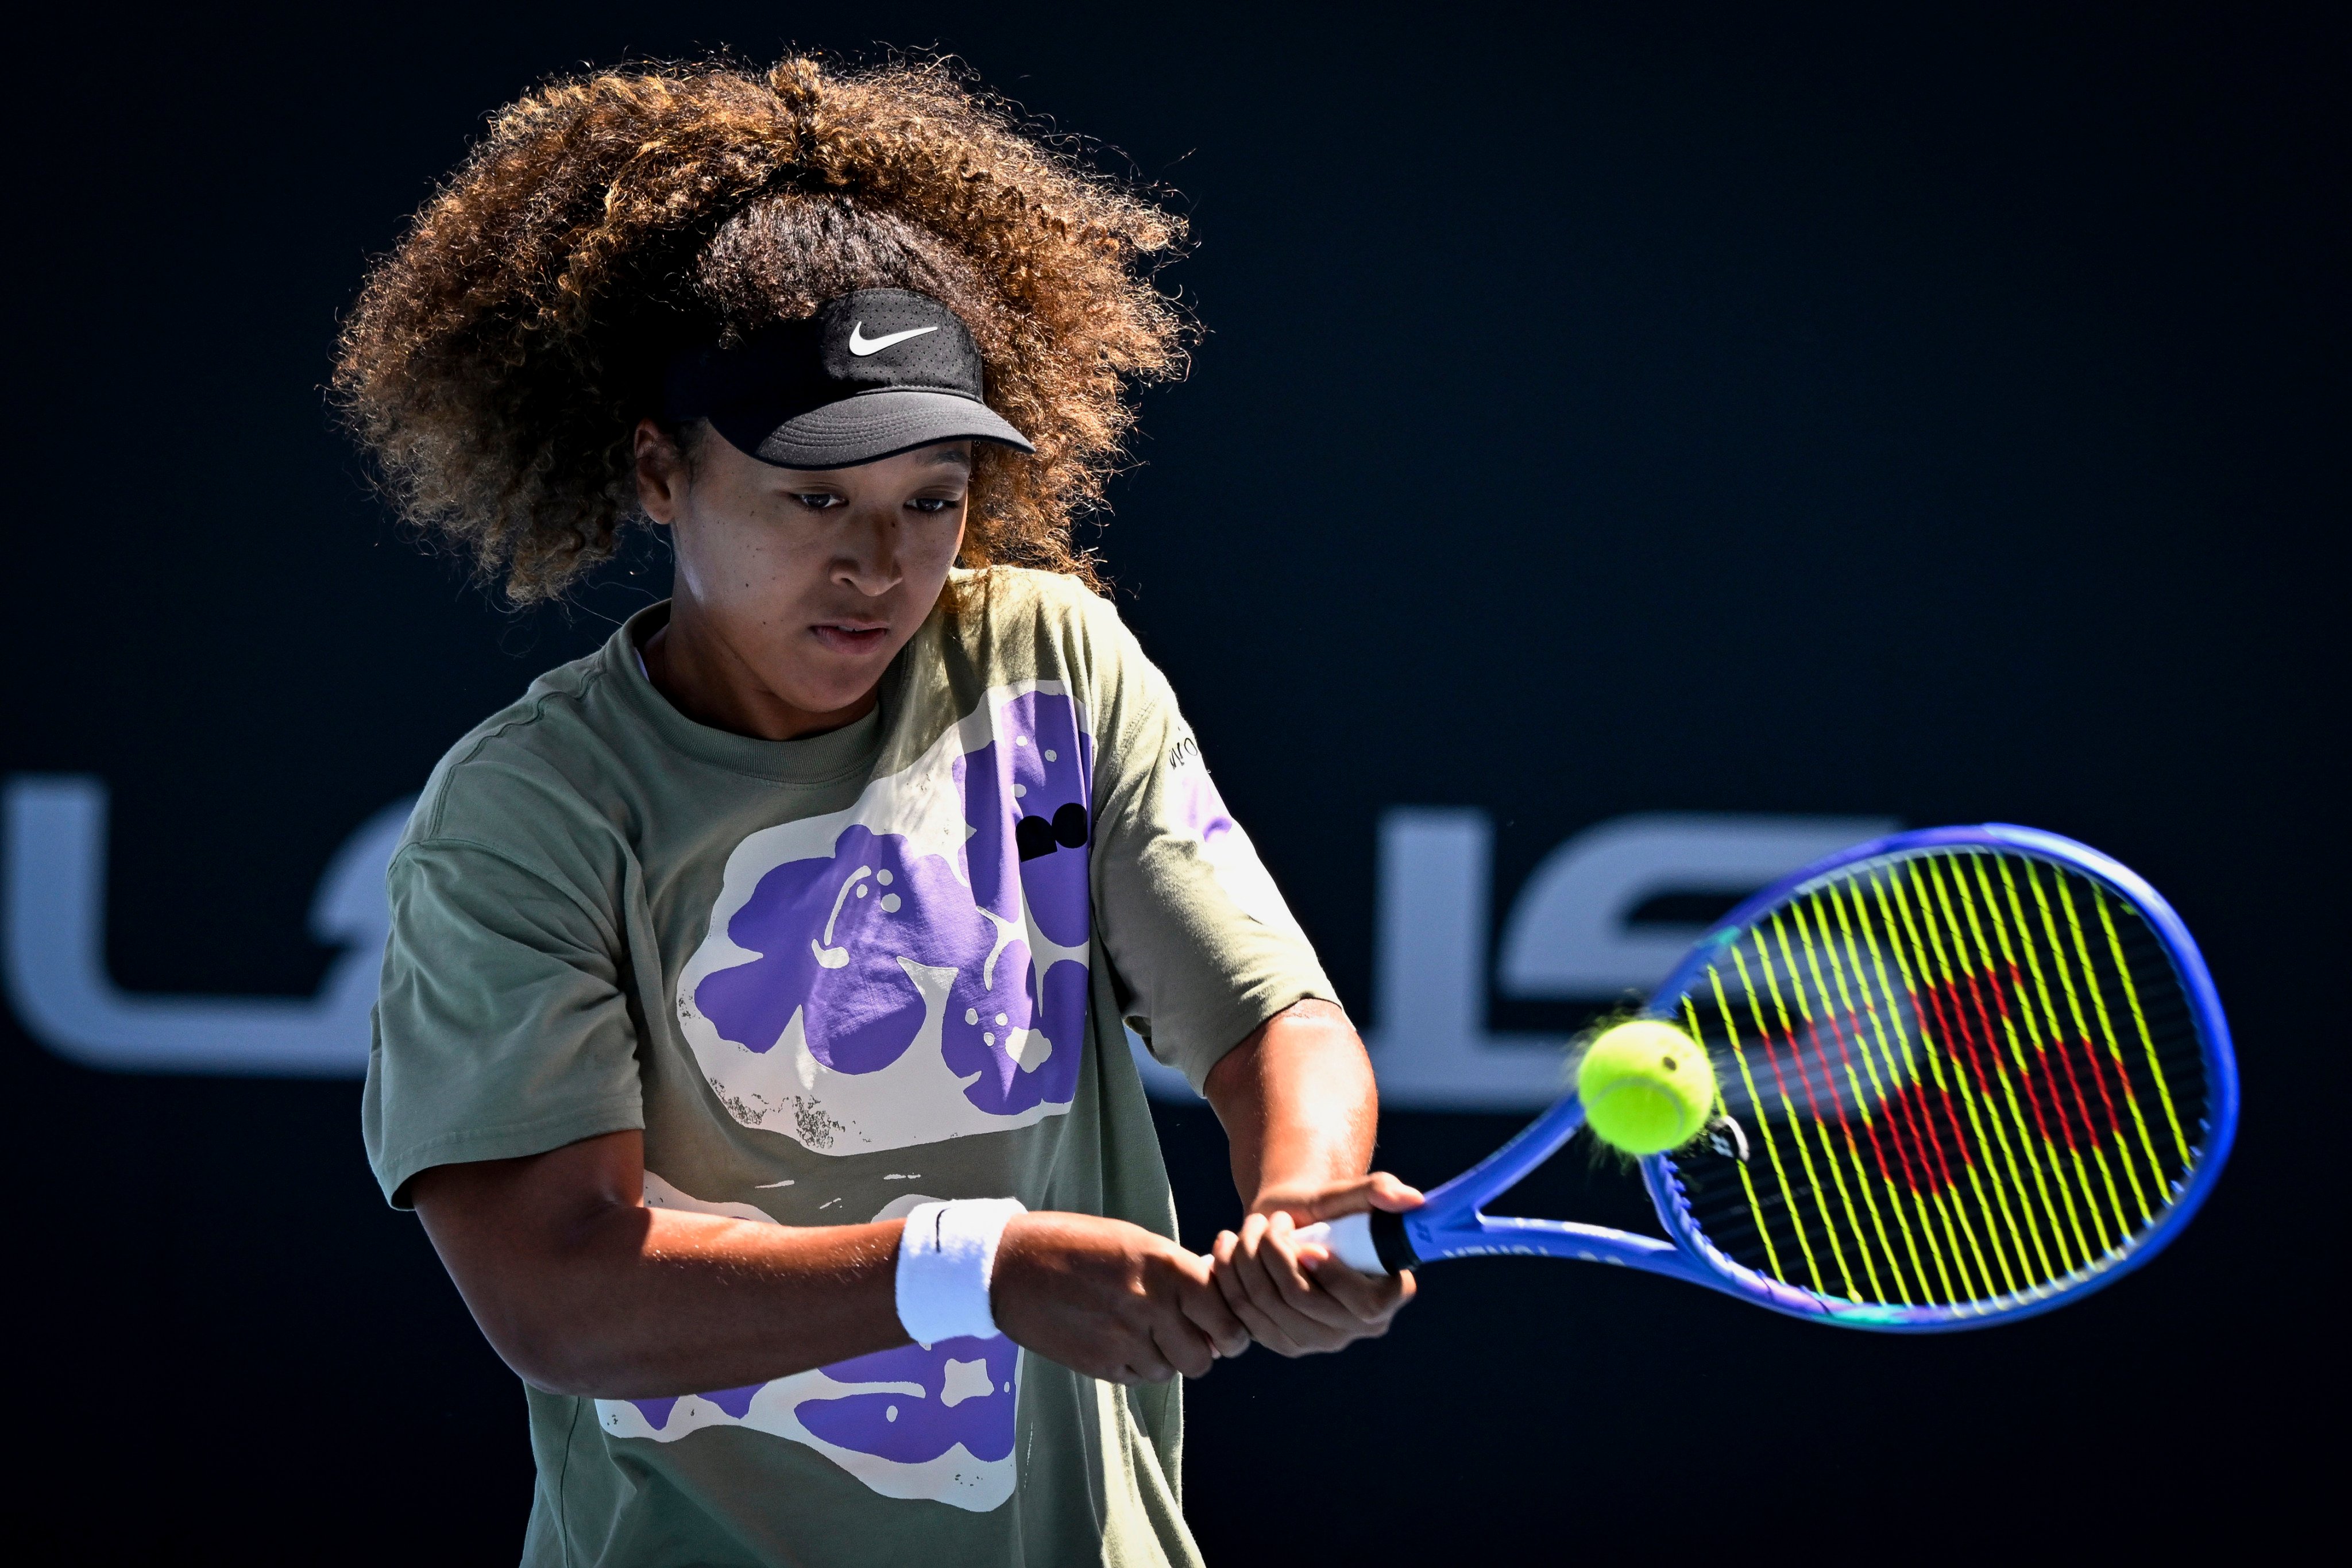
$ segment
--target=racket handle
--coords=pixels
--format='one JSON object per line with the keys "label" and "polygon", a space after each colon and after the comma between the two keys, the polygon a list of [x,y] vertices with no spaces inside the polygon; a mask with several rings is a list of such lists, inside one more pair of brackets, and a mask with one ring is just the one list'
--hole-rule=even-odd
{"label": "racket handle", "polygon": [[1328,1222],[1318,1222],[1297,1229],[1297,1240],[1319,1244],[1341,1263],[1361,1273],[1376,1277],[1384,1276],[1391,1272],[1381,1258],[1372,1235],[1370,1213],[1358,1213]]}

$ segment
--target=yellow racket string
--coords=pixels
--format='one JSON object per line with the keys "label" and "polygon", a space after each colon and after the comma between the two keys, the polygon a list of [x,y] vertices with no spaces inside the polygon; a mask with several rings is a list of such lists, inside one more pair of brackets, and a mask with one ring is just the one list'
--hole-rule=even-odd
{"label": "yellow racket string", "polygon": [[[1945,1087],[1944,1064],[1951,1063],[1949,1089],[1957,1091],[1978,1149],[1990,1155],[1997,1142],[2000,1163],[1969,1161],[1969,1145],[1955,1126],[1957,1143],[1980,1200],[1987,1187],[1975,1174],[1981,1163],[1990,1173],[1990,1190],[2009,1232],[2016,1262],[2015,1274],[1995,1241],[1995,1253],[2008,1290],[2015,1291],[2032,1278],[2035,1262],[2042,1278],[2053,1272],[2031,1199],[2003,1123],[1981,1101],[1966,1064],[1955,1052],[1956,1041],[1965,1041],[1965,1018],[1955,1030],[1952,1020],[1958,1013],[1956,994],[1949,1008],[1934,990],[1937,983],[1900,869],[1892,869],[1886,881],[1916,971],[1897,952],[1916,1010],[1925,990],[1933,1011],[1918,1011],[1920,1037],[1940,1087]],[[2024,1248],[2030,1241],[2034,1262],[2029,1264]],[[2001,1183],[2004,1169],[2010,1184]]]}
{"label": "yellow racket string", "polygon": [[2135,909],[2081,872],[2024,854],[1969,847],[1900,853],[1836,871],[1722,941],[1675,1007],[1716,1059],[1738,1141],[1720,1136],[1672,1157],[1695,1224],[1734,1259],[1785,1285],[1880,1310],[1930,1307],[1963,1311],[2000,1300],[2034,1297],[2121,1256],[2162,1216],[2197,1159],[2186,1120],[2203,1100],[2201,1060],[2178,974]]}
{"label": "yellow racket string", "polygon": [[[2166,1117],[2183,1166],[2194,1163],[2189,1143],[2182,1131],[2172,1094],[2158,1057],[2157,1049],[2105,900],[2102,897],[2097,905],[2120,983],[2135,1021],[2138,1037],[2145,1050],[2147,1068],[2159,1092]],[[2147,1149],[2152,1163],[2156,1162],[2152,1145]],[[2119,1071],[2123,1066],[2119,1049],[2116,1058]]]}
{"label": "yellow racket string", "polygon": [[[1822,1289],[1818,1269],[1797,1213],[1795,1199],[1769,1118],[1758,1121],[1775,1175],[1781,1202],[1795,1227],[1801,1252],[1806,1261],[1809,1281],[1815,1290]],[[1717,1013],[1739,1069],[1748,1105],[1761,1104],[1748,1060],[1740,1044],[1738,1023],[1725,999],[1720,972],[1710,964],[1707,973]],[[1747,1161],[1739,1161],[1741,1180],[1752,1217],[1765,1248],[1768,1266],[1778,1279],[1787,1282],[1772,1241],[1772,1233],[1747,1172]],[[1696,1039],[1707,1038],[1696,1020],[1696,1006],[1688,1008]]]}
{"label": "yellow racket string", "polygon": [[[1738,1173],[1749,1215],[1764,1246],[1768,1269],[1775,1279],[1786,1284],[1786,1278],[1746,1161],[1737,1162]],[[1703,1037],[1695,1001],[1686,995],[1683,999],[1685,1025],[1694,1038]],[[1730,1038],[1735,1056],[1739,1058],[1742,1077],[1753,1099],[1753,1085],[1735,1034]],[[1721,995],[1720,977],[1711,966],[1707,973],[1719,1005]],[[1772,1157],[1778,1170],[1777,1152]]]}
{"label": "yellow racket string", "polygon": [[[1805,1131],[1805,1116],[1790,1103],[1784,1077],[1761,1011],[1759,995],[1748,976],[1745,957],[1736,946],[1732,952],[1750,1009],[1758,1037],[1763,1045],[1782,1125],[1789,1129],[1804,1171],[1803,1188],[1813,1199],[1823,1233],[1829,1241],[1842,1278],[1846,1272],[1835,1229],[1824,1203]],[[1798,1228],[1801,1244],[1817,1290],[1822,1289],[1818,1263],[1803,1230],[1801,1212],[1793,1195],[1790,1194],[1788,1213]],[[1853,1294],[1850,1277],[1843,1293],[1850,1299]]]}
{"label": "yellow racket string", "polygon": [[[1960,1290],[1969,1295],[1992,1295],[1990,1268],[1964,1207],[1946,1194],[1950,1183],[1942,1133],[1924,1099],[1913,1108],[1910,1124],[1923,1176],[1942,1178],[1927,1181],[1956,1267],[1962,1271]],[[1874,994],[1864,988],[1889,1067],[1890,1078],[1905,1086],[1922,1083],[1920,1063],[1904,1023],[1905,1009],[1896,1003],[1879,942],[1858,889],[1847,889],[1853,908],[1849,928],[1859,927],[1873,956],[1870,973],[1877,987]],[[1963,1237],[1983,1285],[1980,1289],[1968,1282],[1959,1243]],[[1942,1064],[1929,1058],[1941,1105],[1948,1111],[1949,1100],[1942,1097]],[[1838,900],[1842,921],[1845,921],[1843,900]],[[1968,1168],[1972,1185],[1977,1182],[1973,1165]],[[1830,890],[1834,900],[1840,890],[1833,886]],[[1900,1047],[1899,1073],[1895,1048]],[[1891,1029],[1894,1043],[1886,1043]]]}
{"label": "yellow racket string", "polygon": [[[1769,952],[1759,934],[1758,944],[1787,1050],[1797,1069],[1798,1079],[1836,1189],[1846,1234],[1853,1238],[1870,1286],[1872,1300],[1883,1302],[1886,1300],[1853,1206],[1853,1199],[1846,1181],[1846,1162],[1839,1159],[1839,1143],[1859,1171],[1860,1160],[1827,1070],[1811,1042],[1799,1043]],[[1786,931],[1776,914],[1770,923],[1801,1010],[1804,1002],[1801,983],[1790,954]],[[1842,1273],[1846,1268],[1837,1226],[1831,1226],[1831,1239]],[[1832,1139],[1832,1127],[1841,1135]]]}
{"label": "yellow racket string", "polygon": [[[1880,1102],[1875,1096],[1866,1095],[1855,1072],[1838,1010],[1830,1005],[1806,904],[1800,902],[1790,907],[1790,922],[1799,933],[1806,964],[1797,987],[1800,1013],[1805,1018],[1810,1044],[1816,1054],[1823,1057],[1825,1069],[1842,1073],[1853,1114],[1845,1121],[1847,1146],[1856,1167],[1860,1192],[1880,1249],[1885,1254],[1897,1301],[1910,1305],[1909,1287],[1905,1284],[1901,1258],[1889,1237],[1871,1178],[1873,1168],[1887,1189],[1889,1203],[1901,1230],[1903,1214],[1873,1108]],[[1821,1032],[1825,1024],[1835,1054],[1833,1064],[1822,1049]],[[1858,1121],[1871,1156],[1866,1163],[1853,1128]],[[1805,981],[1823,1004],[1818,1010],[1808,1001]],[[1910,1261],[1924,1288],[1924,1269],[1919,1268],[1914,1247]],[[1787,945],[1785,931],[1779,932],[1784,952]]]}
{"label": "yellow racket string", "polygon": [[[2099,1205],[2100,1184],[2113,1199],[2112,1178],[2102,1170],[2103,1182],[2095,1186],[2068,1121],[2067,1089],[2053,1074],[2037,1075],[2025,1057],[1964,876],[1954,866],[1948,892],[1943,885],[1942,867],[1936,868],[1939,896],[1948,919],[1957,901],[1978,961],[1969,980],[1972,992],[1988,994],[1998,1016],[2000,1035],[1993,1058],[2005,1074],[2012,1065],[2042,1141],[2042,1154],[2058,1173],[2060,1189],[2067,1197],[2071,1213],[2077,1190],[2084,1200],[2080,1213],[2088,1216],[2101,1253],[2111,1250],[2106,1212]],[[1992,1040],[1993,1019],[1984,1019],[1988,1040]],[[2087,1120],[2076,1098],[2075,1112],[2087,1128]],[[2007,1058],[1999,1054],[1999,1044],[2008,1047]],[[2070,1172],[2075,1180],[2070,1186],[2063,1179]],[[1955,924],[1955,943],[1958,947],[1958,926]]]}
{"label": "yellow racket string", "polygon": [[[2110,1060],[2120,1068],[2123,1055],[2114,1027],[2104,988],[2090,982],[2095,973],[2095,963],[2074,901],[2073,889],[2058,881],[2056,889],[2065,917],[2073,949],[2084,973]],[[2163,1176],[2127,1077],[2122,1080],[2126,1095],[2138,1127],[2145,1152],[2160,1186]],[[2151,1049],[2148,1058],[2149,1071],[2170,1116],[2170,1095],[2162,1068]],[[2067,997],[2087,1055],[2095,1049],[2071,987]],[[2136,994],[2132,992],[2129,969],[2116,957],[2118,980],[2136,1015],[2138,1011]],[[2094,887],[2089,891],[2104,921],[2107,920],[2104,899]],[[2180,1139],[2177,1119],[2172,1129],[2185,1153],[2185,1140]],[[2046,910],[2047,902],[2036,882],[2036,898]],[[2110,921],[2105,931],[2112,944],[2116,936]],[[2120,1139],[2121,1128],[2119,1121],[2115,1131]]]}
{"label": "yellow racket string", "polygon": [[[1883,1079],[1862,1020],[1866,1016],[1873,1026],[1878,1023],[1874,1007],[1859,1010],[1822,909],[1823,896],[1817,893],[1810,902],[1810,911],[1820,929],[1837,991],[1837,1010],[1828,1012],[1833,1034],[1838,1036],[1853,1096],[1861,1107],[1888,1202],[1923,1299],[1933,1300],[1936,1294],[1903,1202],[1901,1186],[1909,1185],[1914,1205],[1922,1206],[1921,1226],[1927,1233],[1930,1255],[1934,1255],[1934,1236],[1927,1225],[1918,1184],[1911,1176],[1895,1111],[1885,1118],[1888,1134],[1885,1142],[1894,1149],[1894,1166],[1904,1172],[1900,1184],[1878,1136],[1878,1121],[1871,1109],[1896,1106],[1895,1081],[1891,1075]],[[1807,931],[1807,950],[1816,988],[1827,995],[1805,919],[1808,904],[1794,907],[1801,931]],[[1937,1273],[1943,1284],[1943,1298],[1949,1301],[1953,1295],[1942,1258],[1935,1257]],[[1846,1052],[1839,1020],[1841,1013],[1855,1035],[1853,1052]],[[1869,1089],[1853,1078],[1852,1059],[1859,1056]]]}
{"label": "yellow racket string", "polygon": [[[2131,1229],[2105,1156],[2111,1143],[2140,1224],[2153,1224],[2153,1214],[2109,1087],[2082,1016],[2079,999],[2062,962],[2053,965],[2064,988],[2085,1071],[2079,1075],[2073,1070],[2073,1056],[2047,986],[2031,929],[2023,923],[2021,907],[2014,910],[2018,940],[2013,949],[2009,925],[1981,858],[1972,869],[1995,935],[2034,1051],[2043,1061],[2054,1058],[2066,1072],[2078,1114],[2092,1142],[2122,1230]],[[2027,1003],[2016,955],[2021,950],[2032,973],[2039,1012]],[[2087,986],[2103,1023],[2108,1016],[2103,991],[2095,983]],[[2011,904],[2017,901],[2012,879],[2005,864],[2000,868]],[[2087,952],[2077,940],[2084,974],[2095,973]],[[2098,1139],[2097,1123],[2104,1119],[2109,1130],[2105,1141]],[[2124,1083],[2125,1098],[2130,1101],[2128,1082]],[[2087,1095],[2082,1079],[2091,1079]]]}

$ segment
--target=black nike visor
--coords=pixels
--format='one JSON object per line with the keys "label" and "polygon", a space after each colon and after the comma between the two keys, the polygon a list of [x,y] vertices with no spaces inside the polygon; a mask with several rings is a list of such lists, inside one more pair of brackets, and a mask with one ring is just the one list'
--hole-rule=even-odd
{"label": "black nike visor", "polygon": [[862,289],[826,302],[810,318],[763,328],[730,346],[709,345],[677,355],[664,377],[664,416],[677,425],[706,418],[729,444],[765,463],[796,468],[821,469],[859,465],[947,440],[991,441],[1029,454],[1032,443],[983,401],[983,362],[967,327],[956,313],[937,299],[908,289]]}

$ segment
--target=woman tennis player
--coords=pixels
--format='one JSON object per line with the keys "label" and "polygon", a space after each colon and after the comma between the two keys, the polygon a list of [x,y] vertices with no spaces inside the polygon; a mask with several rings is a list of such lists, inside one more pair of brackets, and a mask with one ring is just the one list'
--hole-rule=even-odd
{"label": "woman tennis player", "polygon": [[[1134,385],[1178,366],[1181,321],[1147,274],[1181,238],[1178,222],[1037,142],[936,66],[844,72],[796,58],[763,77],[719,67],[601,75],[554,84],[510,106],[369,279],[342,340],[336,387],[405,515],[460,544],[520,603],[557,595],[639,519],[668,533],[676,590],[461,739],[435,770],[389,872],[393,918],[364,1105],[367,1152],[390,1202],[413,1205],[488,1338],[526,1383],[539,1481],[523,1557],[530,1563],[1194,1562],[1180,1507],[1181,1384],[1255,1342],[1297,1355],[1383,1331],[1412,1284],[1358,1276],[1294,1237],[1295,1225],[1419,1197],[1368,1166],[1377,1105],[1366,1057],[1307,942],[1217,794],[1170,688],[1104,598],[1068,531],[1116,460]],[[1205,1258],[1185,1250],[1122,1019],[1205,1093],[1225,1126],[1246,1219]]]}

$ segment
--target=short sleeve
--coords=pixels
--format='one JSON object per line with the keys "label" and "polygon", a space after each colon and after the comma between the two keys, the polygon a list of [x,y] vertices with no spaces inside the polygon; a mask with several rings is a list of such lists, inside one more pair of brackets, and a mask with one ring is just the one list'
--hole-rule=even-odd
{"label": "short sleeve", "polygon": [[364,1133],[372,1167],[388,1200],[404,1208],[408,1181],[432,1165],[533,1155],[592,1135],[643,1127],[635,1032],[621,986],[619,934],[605,917],[554,881],[479,845],[426,841],[407,846],[394,860],[388,878],[391,919],[363,1101]]}
{"label": "short sleeve", "polygon": [[1321,965],[1244,832],[1223,804],[1168,682],[1108,605],[1095,599],[1087,612],[1098,742],[1094,862],[1100,934],[1123,987],[1122,1006],[1154,1054],[1200,1089],[1215,1063],[1266,1019],[1301,999],[1337,1000]]}

